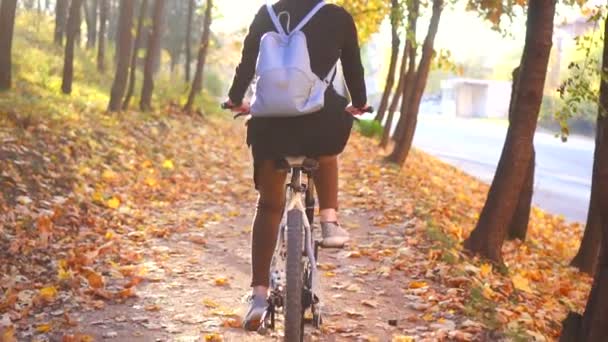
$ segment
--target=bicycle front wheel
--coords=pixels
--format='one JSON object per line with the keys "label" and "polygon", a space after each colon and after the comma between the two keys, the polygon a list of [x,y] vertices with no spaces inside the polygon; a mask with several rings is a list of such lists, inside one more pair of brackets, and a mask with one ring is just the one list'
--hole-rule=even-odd
{"label": "bicycle front wheel", "polygon": [[304,329],[302,292],[303,294],[303,230],[302,213],[295,209],[288,212],[287,220],[286,247],[287,252],[286,261],[286,287],[285,310],[285,342],[292,342],[303,341]]}

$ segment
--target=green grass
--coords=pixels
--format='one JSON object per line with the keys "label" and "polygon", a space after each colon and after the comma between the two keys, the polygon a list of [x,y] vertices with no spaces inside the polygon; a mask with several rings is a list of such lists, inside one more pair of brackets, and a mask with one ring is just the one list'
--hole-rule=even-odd
{"label": "green grass", "polygon": [[360,132],[363,136],[375,138],[381,138],[383,133],[383,129],[382,125],[378,121],[372,120],[359,120],[361,121],[356,121],[355,125],[355,129]]}
{"label": "green grass", "polygon": [[[12,70],[13,86],[11,90],[0,93],[0,116],[15,111],[22,117],[41,117],[54,120],[81,120],[80,114],[106,111],[114,75],[114,50],[112,42],[107,44],[105,73],[97,72],[96,49],[87,50],[82,46],[77,47],[75,51],[73,86],[71,95],[66,95],[61,92],[62,75],[64,59],[64,48],[53,44],[53,35],[54,19],[47,15],[24,11],[20,11],[17,16],[13,43]],[[153,94],[153,107],[161,110],[170,105],[181,106],[185,101],[190,87],[183,80],[169,74],[163,67],[155,76],[155,90]],[[197,98],[194,108],[215,108],[216,99],[203,92]],[[138,106],[142,75],[138,70],[135,92],[131,102],[131,108],[135,110]]]}

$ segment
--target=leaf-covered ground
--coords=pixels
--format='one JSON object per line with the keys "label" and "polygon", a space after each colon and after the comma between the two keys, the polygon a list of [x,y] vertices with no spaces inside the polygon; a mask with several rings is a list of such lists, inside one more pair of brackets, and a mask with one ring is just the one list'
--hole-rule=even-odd
{"label": "leaf-covered ground", "polygon": [[[248,291],[250,223],[256,197],[252,186],[250,159],[244,143],[244,125],[216,114],[188,117],[169,104],[152,113],[126,112],[120,115],[105,115],[102,110],[108,101],[109,77],[85,72],[94,69],[94,57],[84,50],[77,53],[75,92],[71,97],[59,95],[62,50],[53,46],[49,20],[19,15],[15,38],[15,90],[0,94],[0,341],[86,341],[106,339],[125,341],[266,340],[282,336],[280,329],[267,337],[244,332],[238,327]],[[307,330],[310,339],[331,341],[554,340],[559,336],[560,322],[569,310],[582,311],[591,280],[567,266],[579,243],[582,227],[534,209],[528,242],[507,242],[503,251],[508,270],[498,270],[461,252],[461,243],[474,226],[489,187],[428,155],[414,151],[403,170],[384,163],[376,141],[354,134],[341,160],[341,220],[354,238],[350,247],[342,251],[322,251],[321,261],[325,324],[321,331]],[[179,96],[174,83],[158,80],[156,104]]]}
{"label": "leaf-covered ground", "polygon": [[[121,340],[154,340],[242,339],[244,332],[237,328],[247,292],[249,267],[249,226],[255,202],[249,155],[244,144],[242,124],[219,118],[186,117],[168,107],[155,114],[106,115],[95,111],[74,111],[56,120],[20,114],[19,109],[2,112],[0,157],[2,194],[0,200],[2,229],[0,233],[0,322],[3,338],[80,340],[110,338]],[[309,331],[313,339],[362,340],[437,340],[556,339],[566,310],[581,310],[589,287],[589,279],[566,266],[576,247],[582,227],[534,210],[528,243],[507,242],[504,251],[509,274],[503,275],[488,264],[461,255],[461,240],[473,227],[488,186],[420,152],[414,152],[403,170],[384,163],[374,141],[355,133],[341,161],[341,189],[342,219],[355,238],[348,250],[321,253],[326,324],[321,332]],[[249,334],[250,339],[265,337]]]}

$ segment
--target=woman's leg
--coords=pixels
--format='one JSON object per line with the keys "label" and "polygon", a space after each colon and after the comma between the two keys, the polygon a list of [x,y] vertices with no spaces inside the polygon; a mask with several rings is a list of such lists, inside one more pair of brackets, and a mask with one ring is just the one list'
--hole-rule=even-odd
{"label": "woman's leg", "polygon": [[256,182],[259,193],[257,208],[253,222],[252,237],[252,281],[251,285],[254,289],[254,294],[264,295],[269,285],[269,270],[275,248],[280,223],[285,203],[285,189],[286,171],[276,169],[274,160],[264,160],[257,163],[255,172]]}
{"label": "woman's leg", "polygon": [[338,206],[338,165],[337,156],[326,156],[319,158],[319,167],[315,174],[315,183],[317,186],[317,192],[319,200],[322,233],[323,237],[322,245],[326,247],[332,247],[339,248],[344,246],[349,240],[349,233],[341,227],[338,222],[337,212]]}
{"label": "woman's leg", "polygon": [[319,201],[321,220],[323,222],[337,222],[338,196],[338,165],[337,156],[323,156],[318,158],[319,163],[319,167],[314,175],[314,179],[317,190]]}

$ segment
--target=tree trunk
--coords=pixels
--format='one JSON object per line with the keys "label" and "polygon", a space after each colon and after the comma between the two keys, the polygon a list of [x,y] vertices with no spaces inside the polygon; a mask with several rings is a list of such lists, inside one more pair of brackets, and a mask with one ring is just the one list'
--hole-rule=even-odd
{"label": "tree trunk", "polygon": [[162,30],[163,12],[165,0],[155,0],[152,31],[148,42],[144,70],[144,79],[142,89],[142,93],[140,101],[140,110],[145,111],[151,109],[151,101],[154,85],[154,66],[157,53],[160,49],[161,34]]}
{"label": "tree trunk", "polygon": [[544,86],[552,43],[553,26],[555,11],[555,0],[538,0],[529,2],[526,38],[524,50],[520,65],[521,69],[513,110],[517,114],[516,119],[510,124],[500,161],[484,207],[476,227],[464,244],[465,248],[474,254],[478,254],[498,264],[503,264],[501,249],[517,206],[520,195],[526,181],[526,174],[532,161],[533,147],[533,140],[543,95]]}
{"label": "tree trunk", "polygon": [[81,16],[80,16],[82,4],[82,0],[73,0],[71,1],[67,27],[67,37],[65,49],[62,84],[61,90],[65,94],[71,94],[73,78],[73,64],[75,44],[75,37],[77,33],[78,27],[81,22]]}
{"label": "tree trunk", "polygon": [[[417,22],[419,15],[419,9],[420,1],[414,0],[408,8],[408,28],[406,31],[406,47],[404,50],[404,56],[403,61],[408,60],[408,64],[402,63],[401,68],[401,74],[398,88],[389,107],[389,111],[395,112],[400,99],[401,99],[400,113],[406,113],[407,111],[404,106],[408,104],[408,100],[411,96],[412,84],[415,78],[416,68],[417,45],[415,40],[417,29]],[[401,131],[407,115],[401,115],[398,121],[393,134],[393,140],[396,141]],[[409,43],[411,48],[408,51],[407,44]],[[409,54],[407,59],[405,53]],[[387,141],[385,146],[389,145]]]}
{"label": "tree trunk", "polygon": [[[534,188],[535,167],[536,155],[534,148],[533,147],[531,161],[528,166],[524,186],[519,195],[517,207],[509,225],[507,238],[511,240],[518,239],[524,241],[526,237],[528,228],[531,209],[531,205]],[[514,102],[515,99],[522,99],[514,95],[518,92],[519,70],[518,66],[512,73],[513,84],[512,82],[512,94],[509,109],[509,123],[513,122],[517,120]]]}
{"label": "tree trunk", "polygon": [[0,90],[6,90],[10,89],[12,81],[11,77],[12,59],[11,55],[12,51],[12,43],[16,10],[17,4],[17,0],[3,0],[0,5]]}
{"label": "tree trunk", "polygon": [[[410,102],[414,86],[414,82],[416,78],[416,48],[414,47],[410,50],[409,63],[408,70],[404,79],[403,87],[401,88],[401,92],[400,96],[403,98],[401,104],[400,112],[402,113],[393,134],[393,140],[396,142],[403,140],[404,130],[404,126],[407,122],[408,114],[408,106]],[[390,161],[390,158],[387,159]]]}
{"label": "tree trunk", "polygon": [[[596,148],[593,175],[593,186],[596,190],[597,202],[600,214],[601,236],[600,256],[597,270],[580,326],[581,330],[577,341],[608,341],[608,335],[608,110],[608,81],[603,77],[600,88],[600,97],[597,126]],[[602,70],[608,70],[608,43],[604,42]],[[605,21],[604,37],[608,37],[608,17]]]}
{"label": "tree trunk", "polygon": [[[391,0],[392,8],[391,14],[392,40],[391,56],[388,73],[384,90],[375,120],[382,123],[387,108],[388,102],[394,86],[396,67],[397,64],[400,46],[400,41],[398,31],[399,20],[398,19],[400,7],[398,0]],[[388,113],[391,120],[394,113]]]}
{"label": "tree trunk", "polygon": [[135,41],[133,47],[131,55],[130,68],[130,72],[127,92],[124,101],[122,105],[122,109],[124,110],[128,109],[130,101],[134,91],[136,79],[137,62],[138,52],[139,48],[141,44],[143,23],[145,18],[145,14],[147,11],[147,6],[148,0],[142,0],[140,8],[138,21]]}
{"label": "tree trunk", "polygon": [[56,0],[55,15],[55,21],[54,42],[58,45],[63,45],[63,39],[65,31],[67,18],[67,12],[69,5],[69,0]]}
{"label": "tree trunk", "polygon": [[532,199],[534,191],[535,167],[536,157],[536,153],[533,146],[531,159],[526,172],[524,185],[518,199],[516,209],[509,226],[507,238],[510,240],[518,239],[522,241],[525,241],[529,224],[529,221],[531,210]]}
{"label": "tree trunk", "polygon": [[121,102],[125,91],[129,68],[130,56],[133,40],[131,31],[133,23],[134,1],[125,0],[121,2],[119,18],[119,25],[118,29],[119,35],[119,42],[121,53],[118,57],[115,76],[112,87],[110,100],[108,110],[112,112],[120,110]]}
{"label": "tree trunk", "polygon": [[192,23],[195,4],[194,5],[194,0],[190,0],[188,6],[188,15],[186,32],[185,55],[185,78],[186,82],[190,83],[191,67],[191,56],[192,34]]}
{"label": "tree trunk", "polygon": [[[594,177],[592,181],[592,187],[589,210],[585,229],[580,246],[576,255],[571,262],[570,265],[577,268],[581,271],[590,275],[594,275],[597,265],[599,255],[599,251],[602,237],[602,229],[601,225],[598,198],[599,196],[597,186],[598,181]],[[597,160],[598,156],[596,154],[595,159]],[[596,153],[598,149],[596,147]]]}
{"label": "tree trunk", "polygon": [[591,192],[588,216],[584,234],[578,251],[576,255],[572,260],[570,265],[577,268],[581,271],[590,275],[594,275],[598,261],[600,245],[602,237],[602,229],[600,219],[600,208],[601,204],[598,201],[600,193],[598,187],[599,181],[597,178],[598,171],[596,171],[600,157],[598,154],[601,134],[600,133],[601,128],[598,122],[596,137],[596,147],[595,151]]}
{"label": "tree trunk", "polygon": [[[600,245],[602,238],[602,203],[600,202],[601,194],[600,184],[603,181],[598,178],[602,171],[600,168],[601,160],[606,158],[605,154],[608,147],[601,144],[608,134],[608,124],[606,118],[608,106],[608,85],[602,81],[600,91],[600,102],[598,111],[598,115],[596,135],[596,146],[594,154],[594,161],[590,202],[586,226],[582,240],[577,254],[571,262],[571,266],[577,267],[580,271],[593,275],[596,270]],[[604,43],[602,70],[608,69],[608,44]],[[606,19],[605,28],[605,38],[608,33],[608,19]]]}
{"label": "tree trunk", "polygon": [[201,91],[202,87],[203,75],[209,42],[211,21],[212,21],[212,14],[213,0],[207,0],[204,19],[204,27],[199,48],[198,55],[197,65],[194,78],[189,96],[187,102],[184,107],[184,112],[191,112],[196,95]]}
{"label": "tree trunk", "polygon": [[[415,66],[415,49],[409,36],[411,36],[411,33],[406,33],[406,42],[403,53],[399,74],[398,85],[396,90],[388,107],[388,116],[384,126],[383,135],[379,146],[382,148],[386,148],[390,139],[390,135],[395,111],[399,102],[402,97],[406,79],[406,69],[408,65],[408,54],[411,59],[413,55]],[[415,32],[416,19],[412,20],[412,16],[415,12],[411,10],[408,22],[409,27],[407,28],[406,32]]]}
{"label": "tree trunk", "polygon": [[87,26],[87,39],[86,48],[90,49],[94,48],[96,44],[97,34],[97,18],[98,0],[85,0],[84,4],[85,14],[85,18]]}
{"label": "tree trunk", "polygon": [[105,51],[106,41],[105,37],[106,33],[106,25],[108,13],[108,0],[100,0],[99,7],[100,5],[99,14],[100,12],[99,22],[100,20],[99,26],[97,62],[97,68],[100,73],[105,72]]}
{"label": "tree trunk", "polygon": [[411,91],[407,89],[408,87],[407,79],[404,91],[408,90],[411,94],[404,94],[402,103],[402,115],[404,122],[402,129],[403,131],[401,139],[398,140],[392,153],[388,158],[389,161],[402,165],[405,161],[410,150],[412,143],[417,123],[417,118],[422,97],[427,81],[431,62],[434,52],[434,40],[437,33],[444,2],[441,0],[434,0],[432,15],[427,34],[422,49],[422,55]]}

